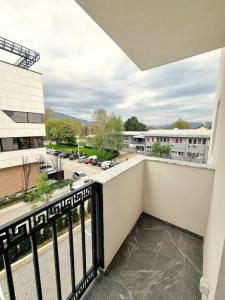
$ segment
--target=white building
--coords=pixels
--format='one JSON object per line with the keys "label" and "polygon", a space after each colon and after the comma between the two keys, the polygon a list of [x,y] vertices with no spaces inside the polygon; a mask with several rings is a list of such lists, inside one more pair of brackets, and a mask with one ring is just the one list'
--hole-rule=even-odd
{"label": "white building", "polygon": [[[203,128],[197,129],[186,129],[178,130],[180,129],[165,130],[133,131],[124,131],[123,134],[124,140],[124,144],[123,151],[140,153],[147,154],[151,153],[152,145],[158,141],[162,145],[171,145],[171,154],[170,158],[177,160],[197,162],[200,163],[207,163],[208,153],[210,138],[211,130]],[[87,145],[92,146],[93,142],[94,135],[88,135],[86,138]]]}
{"label": "white building", "polygon": [[44,106],[42,81],[41,74],[30,70],[23,69],[19,67],[0,61],[0,197],[14,193],[23,190],[22,175],[22,161],[24,157],[31,165],[31,173],[29,187],[35,186],[37,177],[39,173],[39,165],[37,161],[39,157],[45,155],[45,149],[43,145],[43,138],[45,135],[45,126],[43,122]]}
{"label": "white building", "polygon": [[152,130],[141,132],[133,132],[128,131],[123,133],[124,135],[124,149],[122,149],[126,151],[137,152],[147,154],[151,152],[152,146],[154,143],[159,142],[163,145],[171,145],[171,158],[178,160],[190,161],[202,163],[207,163],[208,152],[210,139],[211,130],[201,128],[199,129],[186,129],[178,130],[180,129],[164,130]]}

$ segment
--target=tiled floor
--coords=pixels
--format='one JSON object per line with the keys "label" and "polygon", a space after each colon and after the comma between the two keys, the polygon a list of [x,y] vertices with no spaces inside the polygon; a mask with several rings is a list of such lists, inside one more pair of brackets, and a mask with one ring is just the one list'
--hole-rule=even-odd
{"label": "tiled floor", "polygon": [[188,234],[182,232],[155,220],[146,215],[142,215],[133,231],[131,232],[105,276],[100,276],[99,275],[85,295],[83,299],[98,300],[106,299],[113,300],[121,299],[144,300],[200,300],[201,296],[198,289],[200,279],[202,272],[202,241]]}

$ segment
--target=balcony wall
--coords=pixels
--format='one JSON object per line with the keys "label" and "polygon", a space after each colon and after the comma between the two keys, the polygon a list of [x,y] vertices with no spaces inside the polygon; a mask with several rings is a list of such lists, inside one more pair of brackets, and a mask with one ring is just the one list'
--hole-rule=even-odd
{"label": "balcony wall", "polygon": [[210,202],[212,193],[214,172],[211,168],[206,165],[202,165],[184,162],[176,162],[170,160],[148,159],[145,162],[144,180],[143,211],[154,216],[195,233],[201,236],[205,235]]}
{"label": "balcony wall", "polygon": [[111,169],[94,176],[93,179],[103,185],[103,205],[104,227],[104,260],[106,269],[143,211],[154,216],[188,230],[199,235],[205,236],[206,227],[214,177],[214,170],[207,166],[198,164],[160,159],[148,158],[142,157],[136,157]]}

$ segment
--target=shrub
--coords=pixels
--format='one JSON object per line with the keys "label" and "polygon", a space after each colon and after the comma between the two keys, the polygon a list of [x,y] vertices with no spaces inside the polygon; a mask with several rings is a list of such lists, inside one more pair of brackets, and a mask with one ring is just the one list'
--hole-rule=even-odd
{"label": "shrub", "polygon": [[21,242],[20,241],[19,248],[19,255],[23,255],[28,253],[26,252],[29,252],[31,249],[31,245],[30,240],[31,239],[27,238],[26,239]]}
{"label": "shrub", "polygon": [[56,222],[56,227],[57,231],[61,231],[65,226],[64,227],[63,217],[59,217]]}
{"label": "shrub", "polygon": [[51,239],[52,234],[51,233],[51,229],[49,224],[48,226],[44,227],[43,233],[42,236],[43,241],[48,240],[50,237]]}
{"label": "shrub", "polygon": [[17,245],[13,246],[10,250],[9,248],[9,257],[10,263],[12,263],[16,261],[17,261],[18,257],[19,259],[19,255],[18,246]]}
{"label": "shrub", "polygon": [[79,221],[80,217],[78,213],[78,209],[76,207],[72,212],[72,221],[75,223]]}

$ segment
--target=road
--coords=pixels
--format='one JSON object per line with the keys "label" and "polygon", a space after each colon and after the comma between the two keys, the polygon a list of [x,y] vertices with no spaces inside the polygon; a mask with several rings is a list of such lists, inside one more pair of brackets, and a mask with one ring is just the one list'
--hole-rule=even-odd
{"label": "road", "polygon": [[[64,174],[65,178],[69,178],[68,179],[72,178],[72,174],[76,171],[81,171],[87,174],[87,176],[95,175],[96,174],[103,171],[98,167],[97,166],[93,166],[89,164],[79,163],[78,160],[75,160],[63,159],[63,164]],[[52,161],[54,158],[55,157],[47,153],[47,160],[50,165],[54,165],[52,163]]]}
{"label": "road", "polygon": [[[65,175],[65,179],[71,179],[72,177],[73,172],[77,171],[81,171],[85,173],[89,176],[96,174],[100,172],[105,172],[98,167],[90,165],[87,165],[83,163],[79,163],[77,160],[73,161],[72,161],[68,159],[63,159],[63,167]],[[18,217],[19,216],[24,214],[32,210],[32,205],[28,203],[20,202],[18,203],[10,206],[6,208],[0,210],[0,225],[5,223]],[[70,190],[69,186],[68,186],[54,192],[52,199],[54,199],[65,194],[69,192]],[[47,160],[50,165],[53,158],[53,156],[51,155],[47,155]],[[80,183],[76,182],[73,186],[74,188],[79,187],[80,187]]]}
{"label": "road", "polygon": [[[37,299],[36,292],[32,258],[31,258],[25,263],[21,263],[20,267],[13,271],[13,275],[16,294],[18,300],[30,300]],[[52,244],[50,244],[44,252],[39,255],[39,260],[41,279],[43,294],[43,299],[53,300],[57,299],[56,292],[54,265],[54,258],[52,248]],[[62,294],[62,299],[66,299],[71,290],[69,245],[68,235],[65,236],[67,237],[58,239],[60,270]],[[75,228],[73,233],[75,254],[74,253],[75,263],[75,271],[76,283],[82,278],[82,261],[81,238],[81,232],[80,227]],[[87,270],[92,264],[92,258],[91,223],[89,219],[85,224],[85,233],[87,265]],[[5,278],[0,279],[0,284],[6,300],[9,299],[6,282]]]}

